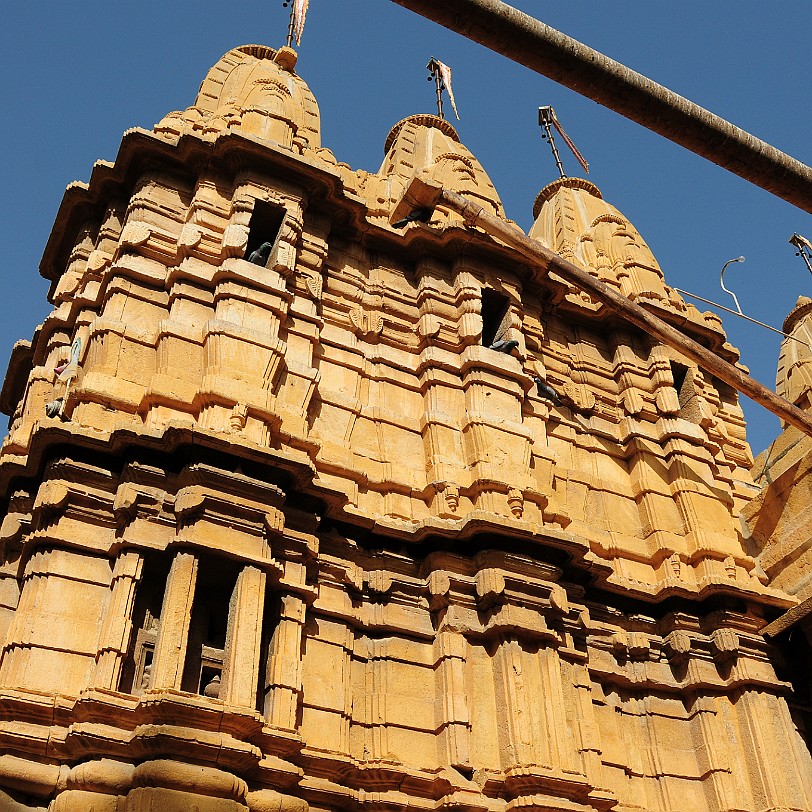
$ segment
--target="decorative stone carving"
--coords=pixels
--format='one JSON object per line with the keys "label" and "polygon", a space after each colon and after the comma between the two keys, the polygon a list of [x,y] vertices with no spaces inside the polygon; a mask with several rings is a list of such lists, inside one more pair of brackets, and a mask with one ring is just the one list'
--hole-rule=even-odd
{"label": "decorative stone carving", "polygon": [[368,312],[361,308],[353,308],[349,314],[355,333],[359,336],[367,339],[376,336],[380,336],[383,330],[384,320],[381,314],[373,312]]}
{"label": "decorative stone carving", "polygon": [[513,488],[508,493],[507,500],[511,511],[516,518],[521,518],[524,510],[524,498],[522,493],[519,489]]}
{"label": "decorative stone carving", "polygon": [[230,421],[230,429],[234,432],[240,432],[245,428],[248,412],[247,407],[243,404],[236,404],[232,409],[229,421]]}

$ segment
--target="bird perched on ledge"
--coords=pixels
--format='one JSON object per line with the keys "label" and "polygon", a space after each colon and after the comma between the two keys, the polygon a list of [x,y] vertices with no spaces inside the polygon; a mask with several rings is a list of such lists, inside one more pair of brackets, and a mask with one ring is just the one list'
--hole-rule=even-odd
{"label": "bird perched on ledge", "polygon": [[248,259],[251,263],[263,266],[265,266],[267,262],[274,244],[267,242],[263,242],[260,247],[251,253]]}
{"label": "bird perched on ledge", "polygon": [[561,405],[562,401],[561,397],[545,380],[538,376],[532,376],[532,379],[536,385],[538,396],[543,399],[550,401],[555,405]]}
{"label": "bird perched on ledge", "polygon": [[494,343],[489,346],[488,349],[507,354],[510,354],[513,350],[519,346],[519,342],[516,340],[502,340]]}
{"label": "bird perched on ledge", "polygon": [[413,210],[401,220],[392,224],[392,227],[396,229],[403,229],[408,223],[417,221],[427,223],[433,211],[431,208],[420,207]]}

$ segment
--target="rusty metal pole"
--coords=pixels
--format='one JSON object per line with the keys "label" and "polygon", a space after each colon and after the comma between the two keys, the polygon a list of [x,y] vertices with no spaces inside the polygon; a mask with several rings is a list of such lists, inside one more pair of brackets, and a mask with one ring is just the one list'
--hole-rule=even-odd
{"label": "rusty metal pole", "polygon": [[576,265],[562,258],[540,243],[528,237],[518,228],[490,214],[476,203],[452,191],[414,183],[407,191],[405,199],[412,201],[423,195],[420,204],[431,208],[437,203],[442,203],[462,215],[467,224],[478,226],[491,236],[518,251],[536,266],[551,270],[588,293],[625,319],[693,361],[700,367],[755,401],[787,423],[812,437],[812,416],[798,408],[711,351]]}
{"label": "rusty metal pole", "polygon": [[413,11],[489,48],[611,109],[812,214],[812,168],[657,83],[499,0],[392,0],[397,4]]}

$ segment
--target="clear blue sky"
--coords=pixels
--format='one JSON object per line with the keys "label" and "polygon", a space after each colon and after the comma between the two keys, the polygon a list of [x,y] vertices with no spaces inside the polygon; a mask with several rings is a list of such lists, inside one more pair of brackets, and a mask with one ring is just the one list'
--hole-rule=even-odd
{"label": "clear blue sky", "polygon": [[[551,103],[592,167],[590,176],[607,198],[629,217],[653,249],[670,283],[719,302],[718,273],[725,260],[744,253],[748,262],[730,267],[727,278],[747,313],[778,328],[799,294],[812,295],[812,278],[786,241],[794,230],[812,238],[810,216],[588,100],[384,0],[312,0],[297,67],[315,93],[321,107],[323,143],[354,168],[377,170],[389,127],[408,114],[432,110],[433,98],[424,67],[431,54],[451,65],[461,118],[459,135],[491,175],[509,215],[527,229],[536,191],[555,177],[555,167],[537,128],[537,106]],[[230,47],[253,42],[279,46],[285,38],[287,12],[279,1],[116,4],[94,0],[71,4],[51,1],[13,4],[6,12],[0,37],[3,80],[0,96],[4,118],[0,148],[0,222],[3,250],[0,260],[0,367],[15,340],[29,337],[48,310],[38,264],[66,184],[88,179],[94,159],[114,160],[123,130],[135,126],[150,127],[167,112],[190,105],[207,70]],[[766,6],[755,0],[673,3],[515,0],[514,5],[706,107],[805,162],[810,163],[808,97],[812,67],[808,55],[809,2],[791,0]],[[773,387],[779,341],[771,333],[726,316],[724,326],[756,378]],[[778,420],[745,399],[751,445],[758,454],[778,432]],[[568,174],[578,174],[579,166],[565,156]]]}

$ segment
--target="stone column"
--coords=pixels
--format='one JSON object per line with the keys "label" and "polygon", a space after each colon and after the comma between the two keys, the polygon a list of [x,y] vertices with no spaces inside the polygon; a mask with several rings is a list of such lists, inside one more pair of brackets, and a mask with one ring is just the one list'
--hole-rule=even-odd
{"label": "stone column", "polygon": [[539,684],[540,692],[536,700],[541,708],[548,747],[549,763],[567,773],[580,773],[580,760],[571,735],[567,735],[571,722],[567,717],[567,707],[564,698],[561,664],[557,649],[551,647],[539,650],[535,657],[539,670]]}
{"label": "stone column", "polygon": [[784,699],[768,693],[764,689],[749,688],[743,690],[735,704],[736,713],[738,717],[742,755],[749,767],[748,776],[756,805],[760,808],[779,809],[800,809],[809,808],[812,801],[812,771],[809,754],[804,745],[798,746],[799,737]]}
{"label": "stone column", "polygon": [[[530,698],[538,696],[537,685],[531,684],[525,669],[526,655],[517,639],[506,638],[501,642],[494,658],[494,669],[495,683],[502,696],[497,699],[498,712],[505,724],[499,726],[500,747],[503,767],[549,762],[546,751],[546,742],[542,741],[541,725],[535,724],[536,705]],[[541,759],[536,758],[535,741],[544,751]]]}
{"label": "stone column", "polygon": [[198,569],[198,558],[189,552],[178,552],[173,560],[168,578],[162,606],[159,631],[156,645],[150,685],[150,689],[180,689],[188,642],[188,637]]}
{"label": "stone column", "polygon": [[691,711],[692,716],[691,721],[695,736],[702,744],[697,749],[698,760],[718,809],[723,810],[741,808],[747,806],[747,800],[740,796],[737,778],[734,773],[731,755],[735,761],[737,756],[731,741],[732,737],[730,732],[725,730],[724,720],[720,718],[721,704],[730,702],[727,697],[707,696],[700,696],[695,697]]}
{"label": "stone column", "polygon": [[302,689],[301,665],[301,643],[305,616],[306,604],[297,594],[282,595],[280,617],[272,638],[266,673],[266,692],[264,712],[269,724],[283,729],[295,730],[298,704]]}
{"label": "stone column", "polygon": [[435,653],[438,674],[441,715],[437,722],[445,742],[447,763],[452,766],[468,768],[470,760],[470,745],[471,717],[465,683],[465,669],[467,650],[467,641],[461,634],[450,632],[440,632],[435,641]]}
{"label": "stone column", "polygon": [[143,573],[143,557],[136,550],[126,550],[119,555],[116,561],[113,573],[109,603],[99,638],[99,645],[95,670],[91,685],[95,687],[116,690],[119,685],[122,666],[127,653],[132,633],[132,615],[136,589]]}
{"label": "stone column", "polygon": [[581,756],[584,773],[595,788],[604,788],[602,757],[599,728],[596,722],[592,694],[592,686],[587,665],[575,664],[566,664],[570,679],[576,720],[577,746]]}
{"label": "stone column", "polygon": [[256,704],[256,691],[260,660],[260,651],[266,580],[266,574],[255,566],[247,566],[239,573],[230,604],[220,696],[227,704],[254,708]]}

